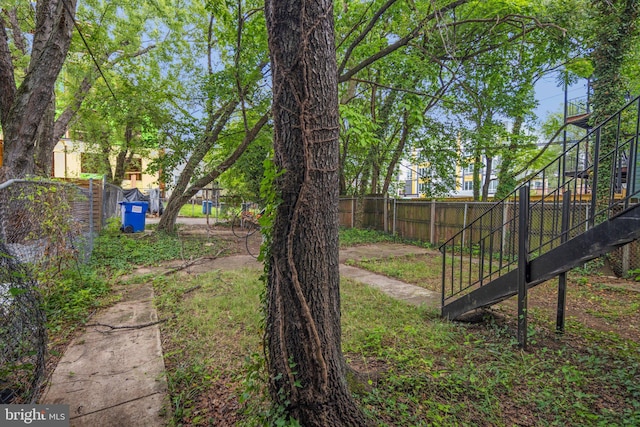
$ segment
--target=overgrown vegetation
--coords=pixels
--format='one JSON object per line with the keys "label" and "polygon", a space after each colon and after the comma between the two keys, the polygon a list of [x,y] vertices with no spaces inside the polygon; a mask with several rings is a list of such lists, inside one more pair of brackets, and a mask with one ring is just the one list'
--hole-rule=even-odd
{"label": "overgrown vegetation", "polygon": [[[486,315],[481,323],[469,324],[442,321],[434,310],[398,302],[369,287],[347,280],[342,281],[343,349],[350,365],[359,373],[351,383],[360,404],[377,425],[633,425],[640,422],[640,389],[636,380],[640,372],[640,348],[635,335],[617,333],[626,324],[637,324],[637,315],[630,311],[640,300],[637,293],[600,284],[578,272],[571,275],[569,301],[576,310],[583,311],[586,306],[601,320],[618,322],[603,330],[587,324],[570,312],[565,336],[554,334],[554,319],[541,300],[553,300],[553,283],[532,290],[530,306],[530,348],[526,352],[517,347],[515,317],[507,307]],[[279,413],[269,405],[261,335],[260,295],[263,290],[258,269],[227,272],[215,271],[190,280],[183,277],[158,278],[154,281],[162,318],[175,314],[176,318],[163,325],[165,352],[175,425],[273,425]],[[415,269],[416,257],[404,257],[388,261],[370,261],[370,265],[392,263],[398,271]],[[439,274],[426,269],[415,274],[416,278]]]}
{"label": "overgrown vegetation", "polygon": [[96,241],[91,257],[87,263],[72,259],[67,262],[64,267],[44,289],[45,297],[44,309],[46,310],[50,334],[54,341],[64,340],[69,332],[73,331],[78,323],[82,323],[97,309],[114,302],[119,297],[111,291],[121,276],[132,271],[133,267],[156,265],[163,261],[178,259],[190,259],[220,253],[221,249],[219,245],[209,243],[202,237],[179,238],[179,236],[160,233],[144,233],[126,234],[119,231],[120,223],[116,220],[111,220]]}
{"label": "overgrown vegetation", "polygon": [[[514,309],[508,305],[487,314],[481,323],[467,324],[442,321],[433,309],[411,306],[388,297],[373,289],[349,280],[342,280],[342,316],[343,350],[348,361],[358,374],[350,378],[352,389],[364,410],[379,425],[637,425],[640,421],[640,356],[637,330],[628,326],[639,322],[640,294],[621,285],[613,287],[591,270],[578,270],[570,274],[569,309],[565,336],[554,334],[554,283],[549,283],[533,289],[530,296],[530,350],[524,351],[517,347]],[[225,272],[215,271],[200,275],[148,275],[129,278],[127,283],[153,280],[160,319],[171,319],[161,325],[170,396],[173,425],[274,425],[277,419],[286,424],[277,408],[272,408],[268,394],[262,342],[261,294],[264,290],[259,268]],[[220,251],[217,245],[208,246],[198,236],[178,237],[158,233],[120,234],[117,224],[110,224],[100,237],[90,262],[64,271],[58,284],[51,288],[47,307],[51,329],[60,333],[70,324],[80,322],[99,306],[113,301],[111,286],[124,272],[131,272],[134,265],[154,265],[169,259],[201,256],[207,251]],[[439,275],[440,257],[423,255],[360,261],[357,265],[416,284],[432,282]],[[374,231],[342,230],[341,241],[353,244],[397,241]]]}
{"label": "overgrown vegetation", "polygon": [[96,242],[91,261],[93,265],[108,269],[111,275],[116,275],[128,272],[135,266],[146,265],[153,265],[163,261],[175,259],[189,259],[214,254],[219,250],[215,245],[207,244],[205,236],[200,237],[192,236],[183,239],[178,236],[161,232],[129,234],[120,233],[118,223],[112,223],[102,234]]}
{"label": "overgrown vegetation", "polygon": [[429,245],[422,242],[406,240],[399,236],[370,229],[348,228],[340,228],[340,247],[344,247],[367,244],[388,242],[391,243],[405,243],[428,247]]}
{"label": "overgrown vegetation", "polygon": [[[348,362],[362,374],[361,382],[353,384],[360,403],[379,425],[633,425],[640,421],[637,377],[640,366],[637,343],[620,337],[612,341],[611,337],[571,323],[567,338],[557,336],[534,320],[530,334],[534,343],[529,351],[520,350],[515,339],[515,325],[498,317],[489,317],[481,324],[463,324],[447,322],[435,317],[432,311],[399,302],[363,285],[345,279],[342,286],[343,346]],[[260,335],[259,296],[261,289],[258,271],[213,272],[194,281],[162,280],[156,283],[161,312],[177,314],[176,319],[162,328],[170,342],[166,357],[175,414],[174,424],[205,425],[212,423],[226,425],[263,425],[270,416],[263,367]]]}

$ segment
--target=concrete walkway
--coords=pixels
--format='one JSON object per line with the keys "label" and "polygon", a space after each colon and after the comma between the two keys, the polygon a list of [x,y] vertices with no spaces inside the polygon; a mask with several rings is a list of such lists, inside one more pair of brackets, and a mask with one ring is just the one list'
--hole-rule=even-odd
{"label": "concrete walkway", "polygon": [[358,268],[341,264],[340,269],[341,276],[369,285],[394,298],[416,306],[423,305],[430,307],[436,308],[440,307],[441,301],[440,293],[435,292],[413,285],[405,283],[395,279],[380,275]]}
{"label": "concrete walkway", "polygon": [[153,291],[151,285],[142,285],[128,293],[126,300],[115,305],[93,318],[83,334],[70,344],[55,370],[42,400],[41,404],[69,404],[70,426],[99,427],[103,426],[134,427],[161,426],[167,424],[163,414],[167,407],[163,407],[167,398],[167,391],[163,357],[156,311],[153,305]]}
{"label": "concrete walkway", "polygon": [[[169,404],[159,328],[157,322],[157,313],[153,305],[153,289],[149,283],[129,289],[123,300],[95,317],[87,326],[86,331],[70,344],[55,370],[40,404],[70,404],[70,426],[86,427],[146,427],[165,426],[168,421]],[[428,250],[406,245],[385,244],[353,247],[340,252],[340,275],[372,286],[393,297],[411,304],[438,307],[440,302],[439,294],[419,287],[344,264],[349,259],[372,259],[406,255],[414,253],[429,253]],[[247,254],[216,259],[206,266],[209,270],[241,268],[261,268],[261,264]]]}

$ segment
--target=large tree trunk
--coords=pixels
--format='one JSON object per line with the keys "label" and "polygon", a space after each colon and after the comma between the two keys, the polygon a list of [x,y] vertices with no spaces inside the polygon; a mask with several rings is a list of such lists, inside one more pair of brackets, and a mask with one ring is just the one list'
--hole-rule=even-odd
{"label": "large tree trunk", "polygon": [[39,125],[36,140],[34,157],[35,155],[35,174],[44,177],[50,177],[52,174],[53,148],[56,146],[50,147],[54,132],[55,108],[55,93],[52,93],[51,100]]}
{"label": "large tree trunk", "polygon": [[485,169],[484,180],[482,188],[482,201],[486,202],[488,200],[489,190],[492,172],[492,164],[493,158],[489,156],[486,156],[486,162]]}
{"label": "large tree trunk", "polygon": [[340,301],[338,259],[338,212],[339,160],[337,74],[333,27],[332,0],[305,2],[298,0],[266,0],[266,15],[273,76],[273,105],[275,162],[286,173],[276,182],[281,198],[274,221],[269,265],[267,322],[266,329],[271,394],[276,404],[284,406],[289,414],[306,426],[358,426],[368,424],[353,399],[346,384],[346,367],[341,348]]}
{"label": "large tree trunk", "polygon": [[498,181],[498,185],[495,196],[496,200],[502,199],[511,193],[517,186],[516,178],[514,174],[513,167],[515,160],[515,154],[517,151],[522,125],[524,121],[524,117],[521,115],[515,117],[510,138],[510,143],[508,149],[503,151],[502,156],[502,161],[499,167],[497,177]]}
{"label": "large tree trunk", "polygon": [[36,3],[36,24],[30,65],[28,71],[19,88],[16,88],[13,64],[4,22],[0,17],[0,93],[2,93],[0,104],[0,116],[4,137],[4,162],[0,172],[0,180],[8,178],[19,178],[35,173],[34,151],[40,123],[51,101],[54,85],[66,57],[70,43],[77,0],[43,0]]}

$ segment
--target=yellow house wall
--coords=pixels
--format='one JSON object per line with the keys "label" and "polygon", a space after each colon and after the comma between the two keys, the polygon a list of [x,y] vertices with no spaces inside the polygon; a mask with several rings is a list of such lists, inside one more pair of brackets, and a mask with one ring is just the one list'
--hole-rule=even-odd
{"label": "yellow house wall", "polygon": [[[135,187],[139,189],[153,188],[157,188],[159,185],[159,180],[157,176],[144,173],[142,173],[142,179],[135,182]],[[152,159],[148,159],[142,158],[142,171],[146,170],[150,163],[151,163]],[[132,188],[132,181],[128,179],[124,179],[122,183],[122,188]]]}
{"label": "yellow house wall", "polygon": [[[54,150],[54,177],[61,178],[79,178],[81,174],[81,155],[85,150],[85,145],[81,142],[64,139],[57,144]],[[154,188],[159,186],[159,181],[158,176],[142,173],[142,180],[136,180],[135,187],[139,189]],[[142,158],[142,171],[146,170],[152,159]],[[133,187],[130,179],[125,179],[122,183],[122,188],[128,189]],[[115,156],[109,159],[113,168],[116,162]],[[155,157],[157,153],[151,155]]]}

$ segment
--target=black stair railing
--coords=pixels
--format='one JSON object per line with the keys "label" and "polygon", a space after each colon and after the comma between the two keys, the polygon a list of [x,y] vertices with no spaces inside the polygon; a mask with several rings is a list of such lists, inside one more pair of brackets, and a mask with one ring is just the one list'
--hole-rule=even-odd
{"label": "black stair railing", "polygon": [[567,117],[572,117],[584,115],[590,113],[589,104],[589,98],[586,96],[578,98],[572,99],[567,101]]}
{"label": "black stair railing", "polygon": [[[442,307],[509,272],[518,268],[519,221],[521,208],[519,202],[520,187],[529,186],[529,199],[525,204],[528,214],[527,238],[528,242],[528,261],[583,233],[595,225],[618,215],[638,201],[640,190],[640,155],[638,151],[638,136],[640,132],[640,98],[636,98],[625,105],[619,112],[591,130],[584,138],[570,143],[562,152],[562,141],[554,145],[560,152],[546,167],[525,177],[521,186],[469,224],[440,246],[442,256]],[[569,199],[565,202],[568,206],[568,223],[563,227],[563,198],[569,194]]]}

